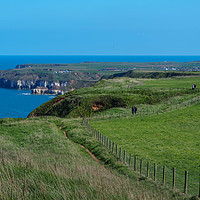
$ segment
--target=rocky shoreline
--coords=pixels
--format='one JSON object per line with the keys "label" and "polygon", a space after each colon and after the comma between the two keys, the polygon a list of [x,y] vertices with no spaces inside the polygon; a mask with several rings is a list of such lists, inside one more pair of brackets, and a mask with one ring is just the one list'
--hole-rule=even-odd
{"label": "rocky shoreline", "polygon": [[[68,82],[51,82],[39,80],[35,81],[23,80],[16,80],[18,81],[9,80],[2,78],[0,80],[0,86],[1,88],[12,89],[30,89],[32,94],[39,94],[41,95],[46,94],[50,94],[59,95],[63,94],[68,91],[64,88],[68,85]],[[62,89],[59,88],[61,87]]]}
{"label": "rocky shoreline", "polygon": [[67,92],[67,91],[62,90],[54,88],[49,89],[46,87],[38,87],[34,89],[31,89],[31,94],[36,94],[43,95],[47,94],[46,95],[50,94],[53,95],[61,95]]}

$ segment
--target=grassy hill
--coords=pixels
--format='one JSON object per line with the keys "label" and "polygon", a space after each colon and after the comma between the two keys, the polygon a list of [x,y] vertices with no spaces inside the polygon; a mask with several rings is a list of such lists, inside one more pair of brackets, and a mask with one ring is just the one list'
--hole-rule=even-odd
{"label": "grassy hill", "polygon": [[[28,119],[0,119],[1,163],[0,170],[2,177],[0,181],[3,185],[0,195],[0,198],[11,198],[20,199],[24,198],[45,199],[186,199],[197,194],[198,179],[189,177],[189,195],[184,195],[178,190],[172,191],[168,188],[161,186],[160,182],[154,182],[144,176],[140,176],[118,159],[93,136],[92,132],[87,129],[79,117],[90,117],[90,124],[128,152],[146,161],[155,162],[160,166],[166,165],[169,170],[173,167],[183,172],[185,170],[198,175],[198,166],[200,162],[199,155],[199,111],[200,104],[193,100],[199,98],[199,91],[200,76],[189,76],[183,77],[178,76],[169,78],[153,79],[124,77],[111,79],[103,79],[91,87],[76,90],[57,97],[45,103],[30,113]],[[135,118],[131,113],[131,108],[135,104],[138,108],[138,114]],[[79,145],[82,145],[91,151],[96,157],[97,161]],[[177,177],[176,184],[183,183],[182,178]],[[191,85],[197,83],[197,90],[192,90]],[[171,178],[167,176],[165,181],[172,182]],[[162,173],[162,168],[158,168],[159,173]],[[66,132],[66,138],[62,131]]]}
{"label": "grassy hill", "polygon": [[111,75],[106,75],[102,77],[105,79],[111,79],[119,77],[123,77],[138,78],[167,78],[179,76],[189,76],[194,75],[192,76],[198,75],[196,76],[200,75],[200,73],[196,72],[197,73],[180,72],[156,72],[158,71],[154,72],[143,72],[142,70],[142,72],[130,70],[130,71],[122,73],[119,73]]}
{"label": "grassy hill", "polygon": [[[74,138],[78,135],[81,137],[88,132],[79,120],[74,119],[62,121],[62,119],[53,117],[43,118],[42,117],[27,119],[0,119],[0,142],[1,140],[0,155],[1,160],[0,169],[0,184],[1,188],[0,193],[0,199],[95,199],[170,199],[169,193],[154,186],[155,191],[144,189],[135,179],[120,175],[119,173],[109,170],[97,162],[87,153],[85,149],[71,140],[67,139],[58,126],[63,123],[68,130],[67,134]],[[87,137],[87,140],[95,143],[94,139]],[[104,149],[100,145],[98,148]],[[103,157],[100,152],[99,156]],[[109,154],[107,151],[107,159]]]}
{"label": "grassy hill", "polygon": [[[200,77],[199,76],[195,77],[179,77],[160,79],[138,79],[128,78],[124,77],[115,79],[102,80],[91,87],[79,89],[65,94],[57,97],[42,105],[29,114],[29,117],[33,116],[48,115],[52,115],[60,117],[72,117],[87,116],[95,114],[104,111],[108,110],[114,107],[123,108],[127,108],[134,105],[140,105],[140,107],[146,105],[162,105],[163,109],[167,107],[172,103],[180,103],[186,100],[191,98],[199,93],[198,84],[200,81]],[[197,90],[192,90],[191,87],[196,81],[197,85]]]}
{"label": "grassy hill", "polygon": [[[176,168],[177,172],[177,187],[183,188],[184,182],[184,171],[189,171],[189,175],[190,183],[188,189],[189,193],[198,194],[198,188],[200,156],[200,131],[199,129],[200,125],[198,120],[200,116],[199,112],[200,106],[200,102],[189,107],[177,110],[175,109],[171,111],[159,114],[154,114],[145,116],[127,117],[116,118],[108,119],[110,118],[91,119],[90,122],[91,126],[99,131],[121,147],[126,152],[143,159],[144,165],[146,165],[147,161],[150,161],[152,165],[156,162],[159,167],[162,174],[162,166],[167,166],[168,171],[167,176],[171,177],[172,168]],[[182,175],[182,178],[179,179],[178,175]]]}
{"label": "grassy hill", "polygon": [[[176,77],[156,79],[137,78],[137,79],[125,77],[110,79],[103,79],[92,87],[80,89],[58,97],[42,105],[31,113],[29,117],[44,115],[52,115],[66,118],[87,116],[91,117],[91,125],[128,152],[146,161],[148,160],[161,166],[166,165],[169,173],[174,167],[183,174],[185,170],[189,170],[190,184],[188,190],[190,194],[197,194],[198,174],[200,160],[199,157],[199,126],[198,121],[199,115],[198,111],[200,106],[199,104],[194,104],[194,99],[199,99],[199,92],[198,85],[200,81],[200,76],[176,76]],[[137,104],[139,116],[134,119],[131,113],[131,107]],[[182,174],[181,178],[177,177],[177,184],[179,188],[183,188],[184,180]],[[88,144],[85,140],[75,139],[77,143]],[[192,91],[191,87],[195,82],[197,85],[197,89]],[[93,145],[89,144],[88,148],[93,150]],[[171,185],[171,179],[169,175],[168,181]],[[159,168],[160,173],[162,174],[162,168]]]}

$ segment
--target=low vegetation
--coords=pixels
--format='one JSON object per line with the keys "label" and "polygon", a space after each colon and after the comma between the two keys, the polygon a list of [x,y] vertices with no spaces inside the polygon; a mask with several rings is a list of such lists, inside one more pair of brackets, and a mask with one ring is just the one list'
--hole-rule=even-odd
{"label": "low vegetation", "polygon": [[[53,117],[44,118],[23,119],[4,119],[0,120],[0,133],[1,147],[0,156],[1,160],[0,171],[1,176],[0,181],[0,199],[170,199],[168,193],[158,189],[154,192],[148,191],[132,179],[110,171],[98,163],[81,147],[77,144],[66,138],[62,131],[57,127],[63,123],[61,119]],[[82,124],[80,124],[80,120],[65,120],[63,122],[67,128],[69,134],[74,134],[82,137],[88,133]],[[92,143],[92,139],[87,139],[90,140]],[[99,152],[101,147],[99,146]]]}
{"label": "low vegetation", "polygon": [[[91,126],[95,128],[125,150],[130,153],[144,160],[148,160],[159,165],[169,167],[169,169],[175,168],[181,172],[184,178],[184,171],[189,171],[190,181],[196,178],[196,187],[194,189],[196,194],[198,194],[198,178],[200,158],[199,159],[200,152],[199,143],[200,139],[199,120],[198,120],[200,116],[198,111],[200,107],[200,103],[198,103],[189,107],[164,113],[144,116],[145,115],[126,118],[108,118],[94,119],[90,121]],[[190,187],[190,193],[194,192]]]}
{"label": "low vegetation", "polygon": [[[2,176],[0,180],[1,189],[0,198],[29,199],[146,199],[186,199],[190,197],[179,192],[175,193],[169,189],[138,175],[131,170],[112,154],[97,140],[93,136],[82,123],[82,117],[91,117],[90,124],[128,152],[145,160],[149,160],[158,164],[183,171],[187,170],[191,173],[199,174],[199,126],[198,118],[200,117],[198,112],[200,105],[195,99],[199,98],[199,76],[177,76],[169,78],[154,79],[125,77],[110,79],[103,79],[90,87],[76,90],[57,97],[45,103],[30,113],[28,119],[0,119],[1,161],[0,172]],[[138,113],[135,118],[131,113],[131,106],[138,106]],[[96,157],[97,162],[80,145],[86,146]],[[194,83],[198,84],[196,90],[191,89]],[[193,192],[193,188],[188,189]]]}
{"label": "low vegetation", "polygon": [[127,78],[123,77],[119,79],[110,79],[106,80],[104,79],[97,83],[93,86],[88,88],[84,88],[67,93],[61,96],[59,96],[48,102],[42,105],[32,112],[30,113],[29,117],[34,116],[49,115],[53,115],[59,117],[76,117],[89,116],[103,111],[108,110],[114,107],[118,107],[123,108],[139,104],[152,105],[163,103],[163,102],[172,98],[176,98],[180,102],[187,98],[191,98],[199,93],[199,89],[193,90],[191,88],[193,83],[200,81],[200,77],[189,78],[188,77],[182,78],[178,77],[169,79],[135,79]]}

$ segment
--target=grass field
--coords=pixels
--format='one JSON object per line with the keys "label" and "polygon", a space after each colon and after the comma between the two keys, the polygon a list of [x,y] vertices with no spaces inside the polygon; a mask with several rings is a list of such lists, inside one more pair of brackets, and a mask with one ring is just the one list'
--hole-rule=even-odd
{"label": "grass field", "polygon": [[[0,150],[0,199],[96,199],[170,199],[167,193],[162,194],[157,192],[153,192],[141,187],[135,182],[125,176],[122,176],[106,169],[98,163],[81,147],[65,137],[63,133],[56,124],[61,124],[61,119],[53,117],[46,118],[18,119],[0,119],[0,139],[1,143]],[[73,121],[64,120],[64,124],[72,131],[81,134],[85,132],[84,127],[82,128],[75,123],[75,128],[72,127]]]}
{"label": "grass field", "polygon": [[175,110],[157,115],[140,116],[125,118],[115,118],[107,120],[96,120],[94,119],[90,121],[91,126],[95,128],[125,150],[145,160],[148,160],[161,166],[167,166],[170,170],[173,166],[176,170],[183,174],[185,170],[189,171],[191,182],[194,180],[196,184],[190,190],[197,193],[198,189],[198,179],[200,159],[200,124],[199,119],[200,115],[199,111],[200,105],[199,103],[192,106],[178,110]]}
{"label": "grass field", "polygon": [[200,116],[199,110],[200,108],[200,104],[197,104],[186,109],[176,110],[166,113],[157,115],[147,116],[139,116],[132,118],[126,118],[103,120],[91,120],[91,125],[101,131],[105,135],[123,147],[131,152],[135,155],[139,155],[140,157],[149,159],[162,164],[180,168],[191,171],[198,171],[198,167],[200,159],[199,154],[200,156],[200,121],[198,120]]}
{"label": "grass field", "polygon": [[161,79],[155,80],[157,79],[147,80],[145,81],[145,85],[138,86],[141,88],[157,88],[174,89],[187,88],[191,89],[193,84],[196,83],[198,88],[199,86],[200,88],[200,78],[199,76],[197,77],[175,77],[171,78]]}
{"label": "grass field", "polygon": [[[127,78],[123,77],[123,78],[103,80],[93,85],[92,87],[84,88],[67,93],[61,96],[59,96],[35,109],[29,116],[52,115],[62,117],[70,117],[87,116],[102,112],[103,111],[118,107],[119,108],[124,108],[129,107],[135,105],[153,105],[162,104],[164,109],[171,104],[175,105],[182,102],[193,98],[199,95],[198,83],[200,82],[200,77],[196,77],[192,78],[191,77],[163,79],[135,79]],[[198,88],[194,91],[191,89],[192,83],[193,85],[195,80]],[[101,106],[101,108],[96,110],[92,108],[95,104]]]}
{"label": "grass field", "polygon": [[[0,151],[1,164],[0,169],[1,177],[0,182],[1,188],[0,199],[20,199],[25,198],[32,199],[181,199],[189,197],[182,194],[184,182],[184,170],[189,171],[188,190],[189,195],[197,195],[199,181],[200,145],[199,98],[199,89],[200,77],[179,77],[164,79],[136,79],[124,77],[115,79],[102,80],[91,87],[79,89],[57,97],[42,105],[31,113],[29,117],[45,115],[51,115],[51,117],[37,117],[25,119],[0,119],[0,138],[1,142]],[[114,142],[128,153],[138,157],[137,168],[140,168],[140,159],[143,159],[143,175],[147,166],[147,161],[150,161],[150,178],[153,178],[153,164],[157,162],[158,180],[154,182],[146,178],[142,179],[140,175],[125,165],[105,148],[86,128],[79,116],[91,116],[90,124]],[[161,187],[162,166],[166,166],[166,180],[171,190],[172,178],[172,167],[176,168],[176,189],[173,193],[165,187]],[[83,145],[91,151],[99,160],[99,165],[79,144]],[[132,116],[130,108],[137,104],[138,110],[137,116]],[[197,84],[197,90],[190,90],[193,83]],[[68,140],[64,137],[63,130],[67,133]],[[109,170],[105,169],[101,164],[109,168]],[[53,116],[64,117],[59,118]]]}

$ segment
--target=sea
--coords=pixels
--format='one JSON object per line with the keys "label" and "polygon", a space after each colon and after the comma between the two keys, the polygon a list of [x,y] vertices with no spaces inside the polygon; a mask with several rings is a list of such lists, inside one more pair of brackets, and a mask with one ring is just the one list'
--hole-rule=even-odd
{"label": "sea", "polygon": [[[200,60],[200,56],[186,56],[188,55],[182,56],[166,56],[156,55],[158,56],[144,55],[141,56],[133,55],[77,55],[0,55],[0,70],[14,69],[17,65],[23,64],[38,63],[70,63],[93,62],[160,62],[169,61],[182,62],[195,61]],[[50,100],[56,96],[52,95],[32,95],[30,90],[22,90],[8,89],[0,88],[0,118],[26,118],[29,113],[36,108],[42,104]]]}

